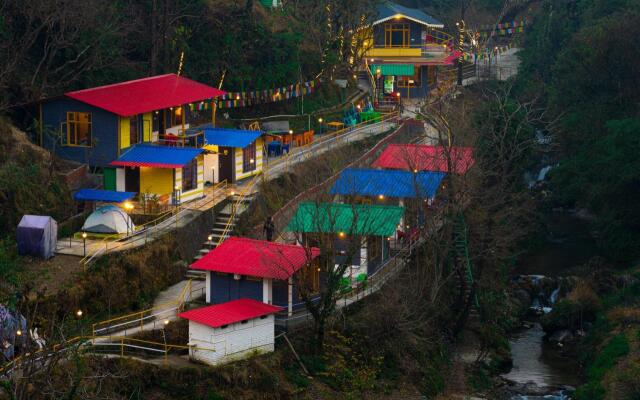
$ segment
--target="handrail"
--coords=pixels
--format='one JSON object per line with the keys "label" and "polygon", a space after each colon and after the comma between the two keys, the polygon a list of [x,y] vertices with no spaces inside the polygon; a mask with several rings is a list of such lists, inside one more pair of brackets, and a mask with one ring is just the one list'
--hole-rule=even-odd
{"label": "handrail", "polygon": [[216,247],[220,245],[224,241],[226,236],[229,232],[236,216],[239,208],[240,203],[244,200],[247,194],[248,190],[254,186],[257,179],[261,174],[259,171],[252,179],[243,189],[236,202],[232,203],[232,207],[231,214],[219,239]]}
{"label": "handrail", "polygon": [[174,309],[178,310],[186,303],[187,293],[191,296],[192,279],[189,279],[179,294],[175,299],[144,310],[109,319],[92,324],[92,334],[98,337],[97,332],[105,330],[114,327],[114,325],[99,327],[99,325],[110,324],[116,321],[120,321],[135,316],[139,316],[139,317],[128,322],[116,324],[118,327],[130,322],[136,322],[140,321],[141,325],[143,320],[149,316],[145,317],[145,314],[159,310],[166,311],[171,311]]}

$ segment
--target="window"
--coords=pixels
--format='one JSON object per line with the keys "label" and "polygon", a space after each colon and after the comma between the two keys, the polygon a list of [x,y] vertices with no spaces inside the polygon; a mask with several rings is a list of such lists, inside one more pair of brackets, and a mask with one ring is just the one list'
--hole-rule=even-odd
{"label": "window", "polygon": [[242,149],[243,155],[243,173],[247,173],[256,169],[256,143],[255,141],[246,147]]}
{"label": "window", "polygon": [[138,116],[135,116],[130,118],[130,144],[133,145],[138,143],[141,142],[139,132]]}
{"label": "window", "polygon": [[300,281],[303,282],[305,289],[310,291],[310,294],[314,294],[319,292],[320,288],[320,270],[319,263],[315,262],[304,266],[300,271]]}
{"label": "window", "polygon": [[175,126],[180,125],[182,124],[183,114],[183,112],[182,107],[175,107],[171,110],[171,126]]}
{"label": "window", "polygon": [[67,112],[67,145],[74,146],[91,146],[91,114],[83,112]]}
{"label": "window", "polygon": [[421,67],[417,66],[414,69],[414,76],[400,76],[398,79],[398,87],[404,88],[415,87],[421,87]]}
{"label": "window", "polygon": [[403,23],[390,23],[385,25],[385,47],[409,47],[410,43],[409,24]]}
{"label": "window", "polygon": [[182,191],[183,193],[197,188],[197,173],[198,167],[197,162],[197,158],[195,158],[182,168]]}

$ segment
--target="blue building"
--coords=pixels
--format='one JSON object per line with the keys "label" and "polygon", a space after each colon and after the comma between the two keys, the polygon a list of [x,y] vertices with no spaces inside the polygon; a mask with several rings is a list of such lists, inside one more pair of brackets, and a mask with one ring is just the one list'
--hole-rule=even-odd
{"label": "blue building", "polygon": [[153,143],[174,146],[188,146],[193,144],[185,142],[185,133],[190,124],[190,109],[195,103],[211,100],[225,92],[174,74],[162,75],[65,93],[61,96],[45,100],[40,105],[40,144],[61,158],[105,169],[105,183],[115,181],[115,170],[108,167],[110,163],[118,158],[125,149],[140,143]]}
{"label": "blue building", "polygon": [[285,307],[290,315],[296,306],[301,307],[303,304],[298,292],[304,289],[309,295],[320,291],[321,272],[316,260],[319,255],[319,249],[238,237],[230,237],[219,246],[191,265],[191,269],[206,271],[206,303],[218,304],[243,298],[256,300],[269,304]]}
{"label": "blue building", "polygon": [[373,80],[376,97],[380,100],[398,95],[404,98],[424,98],[444,72],[442,66],[453,65],[458,53],[453,51],[453,41],[450,35],[442,31],[444,24],[420,10],[406,7],[387,1],[378,4],[374,19],[371,22],[372,28],[367,34],[368,38],[364,42],[364,68],[369,70]]}

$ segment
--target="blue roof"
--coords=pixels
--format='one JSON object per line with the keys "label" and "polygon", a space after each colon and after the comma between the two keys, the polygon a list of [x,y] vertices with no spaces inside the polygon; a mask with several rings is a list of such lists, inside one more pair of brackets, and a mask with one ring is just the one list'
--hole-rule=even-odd
{"label": "blue roof", "polygon": [[113,166],[145,167],[166,168],[180,168],[187,164],[204,151],[202,148],[180,147],[174,147],[144,144],[137,144],[128,149],[116,160],[110,163]]}
{"label": "blue roof", "polygon": [[120,202],[128,200],[134,197],[137,194],[134,192],[123,192],[107,190],[91,189],[79,189],[74,195],[75,200],[88,201]]}
{"label": "blue roof", "polygon": [[249,145],[257,139],[262,133],[261,131],[245,130],[214,128],[204,128],[205,136],[205,145],[216,145],[226,147],[232,147],[243,148]]}
{"label": "blue roof", "polygon": [[401,198],[433,198],[441,182],[445,175],[443,172],[431,172],[425,171],[415,174],[409,171],[397,170],[386,170],[358,169],[348,168],[342,172],[330,191],[331,194],[350,195],[357,195],[371,197],[382,195],[386,197]]}
{"label": "blue roof", "polygon": [[394,17],[399,14],[420,23],[437,27],[443,27],[444,24],[431,16],[418,9],[405,7],[392,2],[384,2],[377,6],[378,14],[374,23],[379,23]]}

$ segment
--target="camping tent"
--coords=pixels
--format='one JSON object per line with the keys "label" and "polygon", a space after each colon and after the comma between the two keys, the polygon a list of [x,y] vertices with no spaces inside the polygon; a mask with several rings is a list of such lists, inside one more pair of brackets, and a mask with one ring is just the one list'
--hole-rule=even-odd
{"label": "camping tent", "polygon": [[24,215],[19,223],[17,231],[17,239],[18,253],[21,255],[31,255],[41,257],[47,259],[53,256],[57,242],[57,222],[49,216]]}
{"label": "camping tent", "polygon": [[133,232],[135,227],[128,214],[121,209],[112,205],[97,208],[87,219],[81,229],[85,232],[95,233],[120,234]]}

